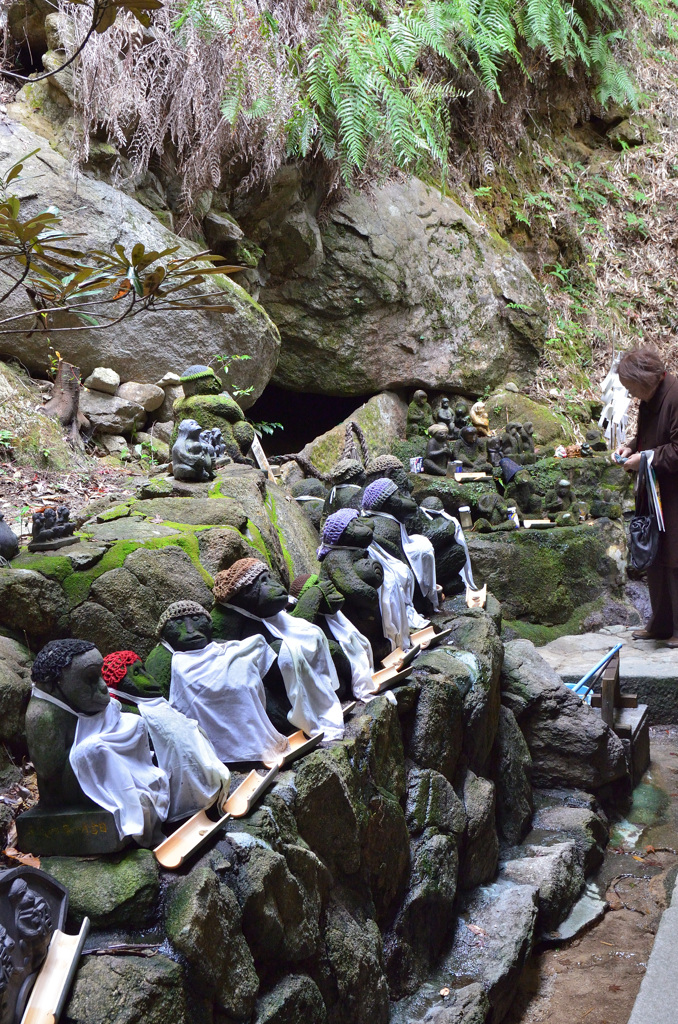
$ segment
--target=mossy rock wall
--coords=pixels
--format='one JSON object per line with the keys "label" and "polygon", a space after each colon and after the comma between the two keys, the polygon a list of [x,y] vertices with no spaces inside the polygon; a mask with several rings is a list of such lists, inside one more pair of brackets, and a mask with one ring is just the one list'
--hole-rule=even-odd
{"label": "mossy rock wall", "polygon": [[551,626],[567,622],[581,606],[605,596],[622,598],[626,577],[626,537],[622,525],[602,518],[592,523],[569,528],[557,528],[541,531],[519,531],[467,536],[476,582],[479,586],[485,583],[502,604],[504,619],[520,619]]}
{"label": "mossy rock wall", "polygon": [[244,467],[226,467],[227,471],[192,497],[171,497],[129,500],[85,518],[80,544],[44,553],[20,552],[10,568],[0,569],[0,627],[36,650],[52,638],[72,636],[93,640],[103,653],[128,648],[145,657],[156,644],[155,628],[160,614],[172,601],[191,598],[211,610],[213,574],[242,557],[261,557],[287,586],[297,574],[316,570],[318,537],[300,508],[283,487],[267,483],[262,472]]}

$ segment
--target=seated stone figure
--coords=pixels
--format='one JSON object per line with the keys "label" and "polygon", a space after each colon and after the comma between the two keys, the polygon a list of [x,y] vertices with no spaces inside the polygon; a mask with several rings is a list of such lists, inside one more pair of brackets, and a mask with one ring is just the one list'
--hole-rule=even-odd
{"label": "seated stone figure", "polygon": [[219,428],[222,433],[222,441],[227,455],[237,463],[253,464],[250,452],[255,436],[254,428],[247,421],[239,404],[225,391],[218,377],[210,367],[194,364],[186,369],[181,378],[184,396],[174,403],[174,413],[176,421],[188,418],[196,420],[203,429]]}
{"label": "seated stone figure", "polygon": [[276,729],[268,713],[267,698],[263,681],[275,663],[276,655],[263,636],[256,634],[228,642],[214,642],[212,617],[208,611],[194,601],[179,601],[170,605],[158,620],[157,632],[162,642],[146,659],[145,674],[166,679],[170,675],[169,700],[172,706],[197,723],[209,739],[220,758],[227,763],[262,761],[271,763],[288,750],[287,738]]}
{"label": "seated stone figure", "polygon": [[451,430],[454,425],[454,416],[453,411],[450,407],[450,401],[448,397],[443,397],[436,411],[436,422],[443,424],[448,428],[448,432],[451,437]]}
{"label": "seated stone figure", "polygon": [[208,451],[213,465],[215,464],[217,459],[222,458],[225,454],[225,446],[223,442],[221,429],[216,428],[206,429],[201,431],[200,438],[203,445]]}
{"label": "seated stone figure", "polygon": [[389,454],[384,454],[369,461],[365,471],[368,485],[378,479],[387,478],[392,480],[403,495],[409,496],[412,491],[412,487],[409,476],[402,462],[394,456]]}
{"label": "seated stone figure", "polygon": [[462,429],[466,426],[472,425],[471,423],[468,404],[460,398],[455,405],[454,414],[454,425],[457,431],[457,436],[459,436]]}
{"label": "seated stone figure", "polygon": [[430,439],[427,445],[423,463],[424,471],[430,475],[447,476],[447,465],[450,457],[450,453],[447,441],[449,434],[448,427],[443,423],[436,423],[429,428]]}
{"label": "seated stone figure", "polygon": [[55,548],[74,543],[76,539],[72,536],[76,526],[69,521],[70,510],[65,506],[61,506],[57,509],[49,507],[32,515],[32,538],[29,546],[29,550],[37,550]]}
{"label": "seated stone figure", "polygon": [[[329,516],[325,523],[318,555],[321,566],[319,581],[328,581],[339,591],[344,600],[342,611],[353,624],[370,641],[375,661],[379,661],[389,653],[392,647],[382,625],[380,589],[384,579],[384,573],[380,564],[369,555],[368,549],[373,539],[373,529],[367,520],[361,518],[356,509],[342,509]],[[406,624],[406,610],[402,614]]]}
{"label": "seated stone figure", "polygon": [[476,427],[479,437],[487,437],[490,433],[489,417],[484,402],[478,401],[472,406],[469,414],[472,425]]}
{"label": "seated stone figure", "polygon": [[533,481],[527,469],[519,468],[511,478],[505,492],[505,499],[508,505],[515,505],[526,516],[539,517],[543,511],[543,500],[537,492]]}
{"label": "seated stone figure", "polygon": [[4,515],[0,512],[0,556],[8,561],[15,557],[18,553],[19,549],[19,542],[17,536],[4,520]]}
{"label": "seated stone figure", "polygon": [[569,511],[576,498],[573,491],[571,483],[567,478],[560,479],[555,487],[547,491],[544,501],[544,506],[550,516],[554,516],[562,512]]}
{"label": "seated stone figure", "polygon": [[[271,706],[271,716],[275,724],[282,711],[288,722],[308,735],[323,731],[325,740],[342,739],[344,729],[342,708],[336,693],[339,683],[325,635],[321,629],[301,619],[292,617],[287,611],[288,592],[272,574],[266,564],[254,558],[237,560],[229,569],[217,573],[214,583],[214,596],[218,606],[214,609],[215,631],[224,640],[237,640],[254,636],[263,637],[278,653],[277,665],[283,686],[276,685],[275,677],[269,676],[264,680]],[[278,717],[273,718],[274,706]]]}
{"label": "seated stone figure", "polygon": [[359,509],[366,480],[365,468],[362,462],[356,459],[347,459],[343,458],[336,463],[331,472],[331,489],[326,499],[323,511],[323,519],[342,508],[350,508]]}
{"label": "seated stone figure", "polygon": [[82,640],[57,640],[48,644],[38,653],[32,668],[33,692],[26,714],[26,731],[29,753],[36,769],[41,811],[56,811],[65,808],[103,808],[112,815],[120,838],[131,837],[145,847],[160,839],[160,823],[167,818],[170,804],[169,780],[165,772],[152,762],[146,725],[138,716],[121,713],[120,703],[111,699],[101,674],[103,658],[93,643]]}
{"label": "seated stone figure", "polygon": [[455,442],[453,450],[453,459],[461,462],[463,467],[469,470],[491,474],[492,466],[488,459],[486,439],[478,437],[477,429],[473,426],[465,426],[461,430],[459,439]]}
{"label": "seated stone figure", "polygon": [[418,437],[426,437],[428,429],[433,422],[433,415],[431,407],[428,402],[426,392],[422,390],[416,390],[408,407],[406,433],[407,440]]}
{"label": "seated stone figure", "polygon": [[338,694],[340,700],[361,699],[374,689],[372,677],[374,670],[373,652],[369,642],[342,612],[345,601],[343,596],[328,577],[321,578],[316,574],[306,574],[296,578],[290,588],[290,595],[297,601],[290,612],[291,616],[302,618],[321,628],[326,636],[340,683]]}
{"label": "seated stone figure", "polygon": [[420,532],[430,540],[434,548],[437,581],[442,587],[445,595],[450,596],[462,592],[467,585],[476,590],[472,578],[471,569],[462,529],[457,520],[445,513],[442,501],[435,497],[427,497],[422,501],[417,522],[421,524]]}
{"label": "seated stone figure", "polygon": [[[409,627],[404,643],[405,648],[409,643],[409,631],[424,628],[430,621],[419,612],[437,610],[439,601],[436,584],[435,555],[431,541],[419,534],[408,534],[404,521],[417,510],[416,502],[399,492],[394,481],[384,478],[369,485],[363,497],[363,513],[369,517],[375,535],[368,552],[383,566],[385,582],[382,586],[382,617],[387,596],[394,608],[401,607],[404,598],[407,623]],[[406,631],[401,625],[398,612],[398,632],[401,637],[393,647],[402,646],[402,634]],[[384,620],[385,634],[395,641],[394,630],[389,634]],[[396,620],[396,610],[392,616]]]}
{"label": "seated stone figure", "polygon": [[585,436],[586,442],[592,450],[597,453],[608,451],[608,445],[602,430],[597,426],[592,426],[587,431]]}
{"label": "seated stone figure", "polygon": [[210,448],[203,442],[201,426],[195,419],[183,419],[179,425],[177,438],[172,448],[172,459],[173,475],[176,480],[194,482],[202,482],[212,480],[215,475],[214,463],[210,454]]}
{"label": "seated stone figure", "polygon": [[315,528],[319,531],[327,494],[327,489],[323,482],[316,478],[305,478],[292,485],[291,492],[302,510]]}

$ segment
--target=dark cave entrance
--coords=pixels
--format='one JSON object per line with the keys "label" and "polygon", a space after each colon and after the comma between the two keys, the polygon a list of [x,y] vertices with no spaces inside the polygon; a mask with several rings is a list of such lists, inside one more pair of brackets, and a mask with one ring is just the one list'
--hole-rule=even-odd
{"label": "dark cave entrance", "polygon": [[298,452],[318,435],[337,425],[371,397],[371,395],[340,397],[309,393],[298,393],[269,384],[260,397],[247,412],[247,418],[252,422],[280,422],[284,429],[276,429],[272,434],[264,433],[261,439],[265,451],[269,456]]}

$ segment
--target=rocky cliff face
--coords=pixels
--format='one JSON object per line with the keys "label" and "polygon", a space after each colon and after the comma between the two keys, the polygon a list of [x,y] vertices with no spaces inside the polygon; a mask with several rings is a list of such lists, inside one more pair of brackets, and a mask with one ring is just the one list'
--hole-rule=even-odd
{"label": "rocky cliff face", "polygon": [[417,180],[385,185],[369,195],[352,195],[332,209],[321,227],[314,213],[312,197],[304,200],[289,168],[269,198],[245,213],[242,221],[264,252],[260,299],[282,332],[282,351],[274,380],[290,389],[350,395],[416,386],[478,394],[504,380],[528,381],[537,365],[546,332],[546,305],[541,289],[523,261],[508,244],[486,230],[453,201]]}
{"label": "rocky cliff face", "polygon": [[[208,363],[220,354],[242,354],[251,357],[234,365],[233,383],[243,388],[254,387],[251,396],[244,396],[244,405],[252,404],[268,382],[278,360],[279,340],[277,329],[262,307],[232,279],[220,276],[217,286],[225,288],[235,311],[231,314],[166,311],[125,320],[110,330],[86,328],[51,335],[50,340],[67,360],[79,366],[85,377],[97,366],[107,366],[117,371],[123,381],[155,382],[167,372],[180,372],[191,363]],[[37,154],[26,161],[22,179],[11,186],[25,201],[26,212],[33,216],[50,204],[59,208],[65,230],[81,235],[76,241],[80,249],[97,248],[111,251],[117,243],[129,250],[139,241],[150,251],[179,246],[181,254],[191,255],[201,248],[173,234],[152,213],[134,199],[102,181],[85,176],[73,179],[69,162],[50,147],[49,141],[0,113],[0,165],[4,169],[37,148]],[[41,331],[1,335],[0,355],[19,358],[28,369],[43,371],[48,365],[48,346]],[[3,303],[2,318],[13,316],[30,307],[22,291],[17,291]]]}

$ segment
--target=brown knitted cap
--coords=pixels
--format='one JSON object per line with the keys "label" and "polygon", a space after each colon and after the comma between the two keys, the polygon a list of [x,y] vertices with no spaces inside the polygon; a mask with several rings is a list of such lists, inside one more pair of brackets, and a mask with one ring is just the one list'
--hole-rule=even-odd
{"label": "brown knitted cap", "polygon": [[182,618],[186,616],[197,616],[202,615],[211,619],[210,613],[205,608],[195,601],[189,600],[182,600],[169,605],[161,615],[156,630],[157,635],[160,636],[165,624],[172,619]]}
{"label": "brown knitted cap", "polygon": [[290,596],[298,599],[303,588],[310,578],[312,574],[302,574],[295,578],[290,587]]}
{"label": "brown knitted cap", "polygon": [[369,461],[366,467],[366,474],[371,475],[377,473],[381,475],[387,475],[389,471],[396,469],[404,470],[404,466],[402,462],[394,456],[389,454],[384,454]]}
{"label": "brown knitted cap", "polygon": [[255,558],[244,558],[237,561],[227,569],[219,572],[215,575],[213,591],[215,600],[221,604],[227,603],[238,590],[254,581],[260,574],[268,570],[267,564]]}

